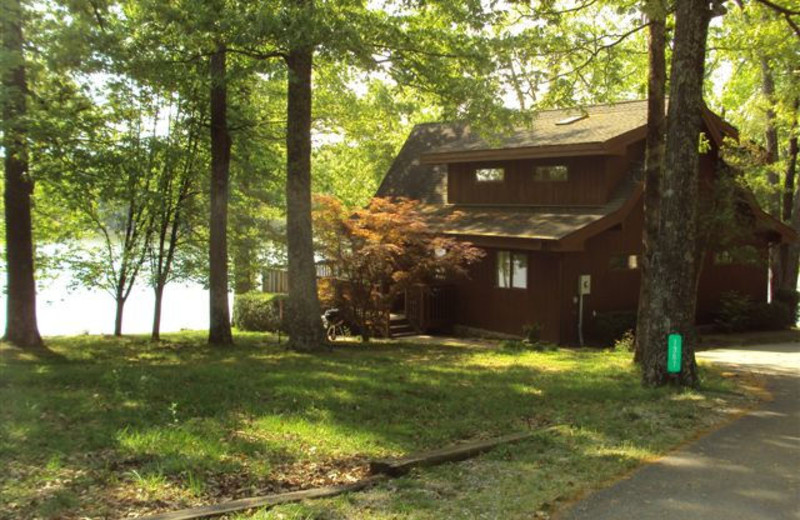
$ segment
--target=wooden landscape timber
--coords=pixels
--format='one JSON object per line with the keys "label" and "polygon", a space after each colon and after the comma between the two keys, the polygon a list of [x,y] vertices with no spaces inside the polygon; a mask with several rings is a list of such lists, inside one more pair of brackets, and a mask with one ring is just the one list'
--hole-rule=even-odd
{"label": "wooden landscape timber", "polygon": [[263,507],[270,507],[309,499],[326,498],[366,488],[386,478],[382,476],[373,476],[351,484],[332,486],[240,499],[222,503],[196,507],[144,517],[140,520],[190,520],[213,517],[228,513]]}
{"label": "wooden landscape timber", "polygon": [[262,507],[269,507],[312,499],[327,498],[350,492],[363,490],[390,477],[399,477],[418,467],[426,467],[465,460],[487,452],[500,445],[514,443],[529,439],[536,435],[552,430],[554,426],[542,429],[515,433],[489,439],[464,443],[436,450],[414,454],[400,459],[385,459],[370,461],[369,466],[371,476],[354,483],[336,486],[332,486],[240,499],[227,502],[162,513],[141,518],[141,520],[192,520],[217,516],[233,512]]}
{"label": "wooden landscape timber", "polygon": [[418,467],[426,467],[465,460],[489,451],[500,445],[514,443],[528,439],[549,429],[516,433],[490,439],[460,444],[432,451],[415,454],[399,459],[386,459],[370,461],[370,474],[383,474],[395,477],[401,476],[407,473],[412,469]]}

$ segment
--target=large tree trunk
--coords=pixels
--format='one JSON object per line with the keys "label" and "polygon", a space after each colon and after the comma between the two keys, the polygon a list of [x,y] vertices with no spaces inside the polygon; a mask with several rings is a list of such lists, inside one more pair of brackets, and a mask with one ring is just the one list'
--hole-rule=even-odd
{"label": "large tree trunk", "polygon": [[31,210],[31,198],[33,183],[28,175],[28,159],[26,139],[26,106],[27,84],[23,53],[22,6],[18,0],[7,3],[8,8],[2,17],[3,40],[4,50],[11,61],[3,73],[3,85],[6,92],[3,109],[5,161],[5,188],[4,193],[6,233],[7,289],[7,321],[4,339],[22,348],[41,349],[43,345],[38,329],[36,315],[36,299]]}
{"label": "large tree trunk", "polygon": [[[800,191],[796,185],[798,150],[798,124],[796,115],[792,130],[792,136],[789,141],[789,145],[787,157],[787,163],[784,181],[782,208],[782,219],[789,224],[800,234]],[[798,272],[800,261],[800,244],[780,244],[780,262],[782,269],[781,284],[779,288],[785,291],[797,291]],[[795,102],[795,115],[798,111],[798,103]]]}
{"label": "large tree trunk", "polygon": [[309,45],[301,45],[291,50],[287,58],[289,74],[287,117],[287,185],[286,189],[289,295],[285,318],[288,331],[290,348],[303,351],[319,350],[325,344],[320,315],[320,307],[317,292],[311,217],[311,116],[312,88],[311,84],[313,47]]}
{"label": "large tree trunk", "polygon": [[[780,218],[781,213],[780,180],[777,172],[773,169],[779,158],[778,145],[778,135],[776,123],[776,115],[773,108],[775,89],[774,80],[771,67],[768,59],[763,54],[760,58],[761,80],[761,90],[766,103],[765,116],[766,121],[765,136],[765,161],[767,165],[767,179],[772,191],[768,199],[767,208],[772,217]],[[770,286],[770,291],[773,299],[778,288],[782,286],[783,269],[781,263],[781,256],[779,248],[770,248],[770,268],[772,276]]]}
{"label": "large tree trunk", "polygon": [[[646,7],[649,24],[649,40],[648,44],[649,60],[647,132],[646,139],[646,160],[644,176],[644,213],[643,250],[641,266],[639,305],[637,316],[637,330],[646,330],[648,317],[643,304],[649,301],[649,273],[653,252],[651,244],[658,232],[659,183],[662,173],[666,124],[665,115],[666,51],[666,20],[667,10],[662,0],[651,0]],[[634,361],[641,362],[642,358],[641,342],[637,333]]]}
{"label": "large tree trunk", "polygon": [[231,141],[228,130],[227,121],[226,48],[224,44],[219,44],[210,61],[210,72],[211,152],[212,158],[210,196],[210,216],[209,273],[210,307],[209,344],[228,345],[233,343],[228,302],[227,224],[230,156]]}
{"label": "large tree trunk", "polygon": [[656,237],[649,237],[650,257],[647,300],[642,302],[642,311],[646,313],[645,328],[639,332],[642,349],[642,364],[643,384],[650,386],[664,385],[671,379],[667,371],[667,338],[670,333],[679,333],[683,338],[683,355],[680,373],[674,379],[679,385],[696,386],[698,382],[695,357],[696,332],[694,326],[696,302],[696,243],[698,200],[699,134],[701,129],[703,104],[702,92],[707,29],[711,14],[708,3],[697,0],[678,0],[677,5],[674,49],[670,82],[670,101],[668,113],[664,169],[661,181]]}

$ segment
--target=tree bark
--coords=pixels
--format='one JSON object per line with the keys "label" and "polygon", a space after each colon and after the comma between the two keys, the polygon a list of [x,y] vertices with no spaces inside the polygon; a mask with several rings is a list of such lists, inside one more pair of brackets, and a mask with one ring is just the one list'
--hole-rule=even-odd
{"label": "tree bark", "polygon": [[210,218],[209,270],[210,308],[209,343],[217,345],[233,345],[228,302],[227,222],[228,204],[230,152],[231,142],[227,124],[226,50],[225,44],[220,43],[210,60],[210,71],[211,155]]}
{"label": "tree bark", "polygon": [[159,283],[154,289],[155,302],[154,305],[154,315],[151,336],[151,341],[160,341],[160,326],[161,322],[162,306],[164,286]]}
{"label": "tree bark", "polygon": [[[796,184],[798,152],[798,127],[797,114],[800,107],[796,101],[794,107],[796,115],[792,127],[787,156],[787,163],[784,181],[782,207],[782,220],[790,225],[800,234],[800,192],[797,188]],[[800,244],[780,244],[780,264],[782,268],[781,284],[779,288],[785,291],[797,291],[798,273],[800,261]]]}
{"label": "tree bark", "polygon": [[114,337],[118,337],[122,336],[122,327],[124,311],[124,306],[126,302],[126,298],[117,296],[116,300],[115,319],[114,333]]}
{"label": "tree bark", "polygon": [[[683,386],[696,386],[698,382],[695,356],[696,332],[694,326],[696,302],[696,240],[697,228],[699,160],[698,144],[704,105],[702,95],[707,30],[711,14],[709,3],[698,0],[677,0],[674,50],[670,82],[670,102],[668,112],[664,168],[660,186],[658,209],[657,234],[649,239],[650,251],[647,300],[642,302],[642,310],[646,313],[645,328],[639,332],[642,349],[642,367],[643,385],[660,386],[672,381]],[[683,353],[680,373],[673,378],[667,372],[667,336],[672,333],[679,333],[683,338]]]}
{"label": "tree bark", "polygon": [[[646,159],[644,175],[644,220],[639,302],[637,316],[637,330],[646,330],[648,317],[644,304],[649,301],[650,286],[648,277],[653,253],[651,241],[655,240],[658,230],[659,182],[662,174],[666,125],[665,111],[666,63],[665,53],[666,49],[666,7],[662,0],[651,0],[646,6],[649,24],[649,39],[648,44],[649,64],[648,87],[648,105],[646,147]],[[641,341],[637,332],[634,361],[638,363],[642,361],[642,352]]]}
{"label": "tree bark", "polygon": [[[290,348],[301,351],[315,351],[326,345],[322,328],[317,290],[311,218],[311,123],[313,46],[305,43],[294,47],[287,56],[287,62],[289,74],[287,112],[287,182],[286,189],[287,211],[287,235],[289,294],[285,319],[288,331]],[[311,7],[311,1],[302,1],[305,6]]]}
{"label": "tree bark", "polygon": [[28,174],[26,108],[27,82],[23,51],[22,4],[18,0],[10,2],[2,17],[3,39],[4,50],[12,61],[3,73],[3,85],[6,92],[3,109],[3,146],[5,150],[5,188],[4,193],[6,233],[7,289],[7,319],[4,339],[19,347],[33,349],[43,349],[43,343],[38,330],[36,314],[36,297],[31,210],[31,197],[33,190],[33,183]]}
{"label": "tree bark", "polygon": [[[765,161],[767,165],[767,179],[770,186],[773,190],[768,199],[767,209],[772,216],[780,219],[781,211],[781,199],[779,181],[779,177],[773,167],[779,161],[778,142],[778,135],[775,112],[773,108],[775,89],[773,74],[768,58],[763,55],[759,57],[761,73],[761,90],[766,103],[765,116],[766,121],[765,136]],[[783,285],[783,271],[781,260],[780,248],[770,248],[770,268],[772,276],[770,286],[770,291],[773,299],[776,291]]]}

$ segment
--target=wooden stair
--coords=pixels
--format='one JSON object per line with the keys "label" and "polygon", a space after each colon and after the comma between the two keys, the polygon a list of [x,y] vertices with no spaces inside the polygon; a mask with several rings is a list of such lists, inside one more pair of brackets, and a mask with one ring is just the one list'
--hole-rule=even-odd
{"label": "wooden stair", "polygon": [[412,336],[417,334],[405,315],[392,313],[390,316],[389,329],[389,338]]}

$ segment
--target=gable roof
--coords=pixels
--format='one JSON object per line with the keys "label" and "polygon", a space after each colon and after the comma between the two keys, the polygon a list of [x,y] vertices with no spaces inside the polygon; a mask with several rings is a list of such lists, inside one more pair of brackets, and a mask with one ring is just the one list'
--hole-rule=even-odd
{"label": "gable roof", "polygon": [[[581,248],[584,239],[620,223],[641,198],[642,185],[635,180],[632,172],[619,184],[607,203],[601,206],[565,207],[446,204],[447,179],[447,162],[474,160],[489,153],[502,153],[503,159],[570,155],[565,150],[578,155],[617,153],[616,149],[645,137],[647,108],[646,101],[633,101],[607,105],[596,105],[583,109],[589,115],[565,124],[556,123],[585,114],[574,109],[541,111],[531,129],[517,131],[492,149],[464,123],[429,123],[416,125],[393,162],[376,193],[380,197],[405,197],[422,202],[421,210],[433,228],[442,233],[467,237],[477,243],[498,240],[519,240],[521,247],[540,248],[546,242],[558,249],[569,250]],[[794,230],[765,214],[753,199],[750,203],[761,227],[771,231],[784,240],[798,240]],[[702,117],[713,142],[720,143],[723,136],[737,137],[736,129],[706,108]]]}
{"label": "gable roof", "polygon": [[445,165],[422,164],[421,155],[444,145],[455,142],[463,138],[467,125],[460,123],[427,123],[415,125],[406,141],[390,167],[376,193],[377,197],[402,197],[419,200],[424,203],[443,204],[446,198],[446,179],[447,169]]}
{"label": "gable roof", "polygon": [[[647,118],[647,100],[638,100],[584,107],[541,111],[537,112],[531,125],[514,131],[493,143],[486,141],[467,125],[462,125],[460,138],[439,146],[424,153],[422,162],[437,163],[500,159],[518,159],[542,157],[623,154],[628,143],[645,138]],[[712,140],[719,146],[724,136],[736,137],[736,130],[704,106],[703,119]]]}

